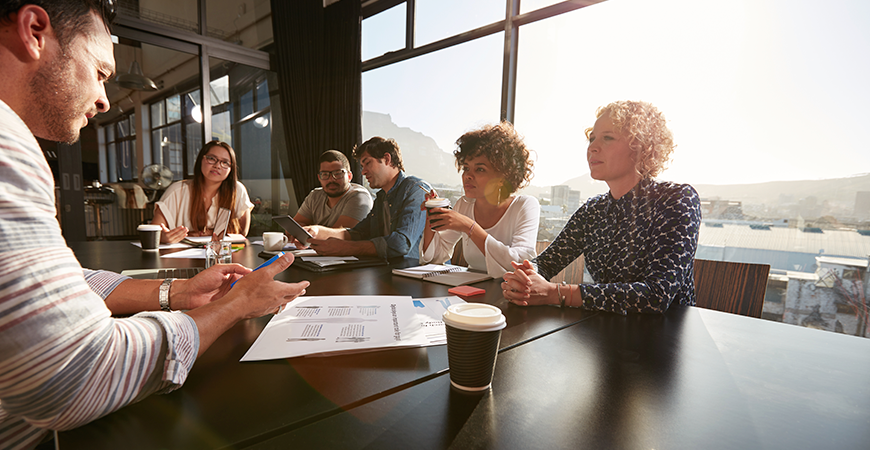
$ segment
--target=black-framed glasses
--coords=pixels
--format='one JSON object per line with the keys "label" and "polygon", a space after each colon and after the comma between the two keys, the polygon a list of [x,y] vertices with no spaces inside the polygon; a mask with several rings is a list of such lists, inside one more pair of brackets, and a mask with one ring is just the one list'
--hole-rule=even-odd
{"label": "black-framed glasses", "polygon": [[330,177],[337,180],[344,176],[347,172],[346,168],[334,171],[328,172],[324,171],[318,172],[318,178],[321,180],[326,180],[330,179]]}
{"label": "black-framed glasses", "polygon": [[204,159],[208,164],[213,166],[217,164],[217,168],[223,169],[230,168],[232,165],[231,161],[227,160],[222,160],[214,156],[210,155],[204,155]]}

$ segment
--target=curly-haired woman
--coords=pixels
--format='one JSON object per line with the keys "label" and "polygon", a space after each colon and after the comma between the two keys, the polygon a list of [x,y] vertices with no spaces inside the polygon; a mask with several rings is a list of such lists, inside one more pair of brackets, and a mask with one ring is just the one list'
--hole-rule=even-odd
{"label": "curly-haired woman", "polygon": [[[700,202],[697,192],[690,185],[656,181],[654,177],[662,170],[674,148],[673,138],[662,113],[648,102],[617,101],[599,109],[594,127],[586,130],[588,141],[587,158],[592,178],[605,181],[610,189],[609,193],[590,198],[572,217],[554,242],[532,262],[514,263],[514,272],[505,273],[503,287],[505,298],[519,305],[538,305],[551,304],[617,312],[664,313],[673,301],[686,305],[695,305],[693,265],[701,217]],[[585,264],[595,283],[578,285],[556,284],[547,281],[581,255],[585,255]]]}
{"label": "curly-haired woman", "polygon": [[[463,256],[471,269],[485,271],[496,279],[512,268],[511,263],[534,257],[539,222],[540,208],[538,201],[532,196],[514,194],[518,189],[526,185],[532,177],[533,163],[522,139],[507,121],[463,134],[456,142],[458,147],[454,154],[457,167],[461,172],[465,195],[459,199],[453,209],[437,208],[430,209],[420,248],[420,263],[441,263],[453,257],[455,244],[461,239]],[[426,199],[436,196],[433,190]]]}

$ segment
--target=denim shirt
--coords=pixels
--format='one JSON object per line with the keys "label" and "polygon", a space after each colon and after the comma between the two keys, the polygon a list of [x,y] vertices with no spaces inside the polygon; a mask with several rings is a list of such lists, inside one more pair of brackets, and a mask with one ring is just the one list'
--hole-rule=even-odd
{"label": "denim shirt", "polygon": [[399,171],[398,177],[393,187],[386,194],[382,189],[378,191],[371,211],[365,218],[349,231],[353,240],[371,240],[375,246],[379,257],[388,258],[400,256],[419,259],[419,245],[424,230],[426,213],[421,207],[426,195],[431,189],[427,183],[417,177],[405,175],[403,171]]}

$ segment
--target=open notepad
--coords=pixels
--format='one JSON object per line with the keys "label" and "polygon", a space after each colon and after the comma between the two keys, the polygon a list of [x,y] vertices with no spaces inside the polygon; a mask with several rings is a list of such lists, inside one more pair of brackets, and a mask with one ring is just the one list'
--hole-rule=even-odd
{"label": "open notepad", "polygon": [[428,264],[427,265],[403,269],[392,269],[393,274],[412,278],[416,278],[451,286],[456,286],[474,283],[492,278],[487,273],[471,271],[466,267],[450,265]]}

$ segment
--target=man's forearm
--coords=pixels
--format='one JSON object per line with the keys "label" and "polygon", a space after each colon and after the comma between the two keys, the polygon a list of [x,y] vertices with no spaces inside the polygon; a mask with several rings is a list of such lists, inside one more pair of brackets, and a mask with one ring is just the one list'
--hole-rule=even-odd
{"label": "man's forearm", "polygon": [[117,286],[105,299],[105,304],[111,311],[113,315],[127,315],[150,310],[159,310],[158,291],[163,280],[144,280],[128,279]]}
{"label": "man's forearm", "polygon": [[377,250],[373,242],[366,240],[356,241],[348,240],[342,245],[346,246],[347,253],[356,256],[378,256]]}
{"label": "man's forearm", "polygon": [[[128,279],[117,286],[105,299],[105,303],[113,315],[130,315],[145,311],[152,311],[159,310],[159,288],[164,280],[148,280]],[[177,296],[172,295],[188,280],[180,279],[174,281],[170,287],[169,296],[170,308],[174,310],[188,309],[185,300]]]}

